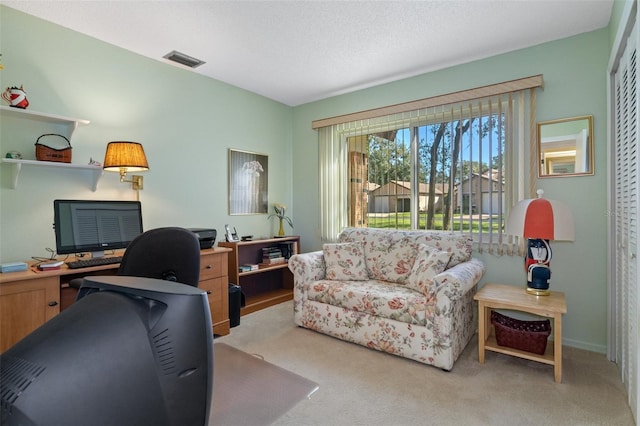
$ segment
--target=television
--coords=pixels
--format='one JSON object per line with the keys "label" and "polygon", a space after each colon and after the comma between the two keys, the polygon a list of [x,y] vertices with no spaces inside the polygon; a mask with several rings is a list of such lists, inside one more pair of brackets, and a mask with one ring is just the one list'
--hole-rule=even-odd
{"label": "television", "polygon": [[137,236],[143,232],[141,205],[140,201],[77,200],[54,200],[54,225],[57,254],[65,254],[91,252],[92,257],[103,257],[105,250],[124,249]]}
{"label": "television", "polygon": [[85,278],[75,303],[31,333],[0,355],[0,424],[5,426],[20,425],[208,425],[213,389],[213,339],[209,306],[206,292],[188,285],[156,279],[122,276],[91,276]]}

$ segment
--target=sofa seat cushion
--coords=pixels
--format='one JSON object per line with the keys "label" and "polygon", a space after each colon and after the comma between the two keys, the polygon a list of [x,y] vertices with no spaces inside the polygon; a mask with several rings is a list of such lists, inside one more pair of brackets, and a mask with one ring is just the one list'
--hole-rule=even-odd
{"label": "sofa seat cushion", "polygon": [[417,325],[426,325],[427,299],[424,295],[405,286],[389,282],[375,280],[357,281],[343,281],[321,280],[313,283],[309,286],[308,293],[309,300],[340,307],[354,311],[366,313],[375,316]]}

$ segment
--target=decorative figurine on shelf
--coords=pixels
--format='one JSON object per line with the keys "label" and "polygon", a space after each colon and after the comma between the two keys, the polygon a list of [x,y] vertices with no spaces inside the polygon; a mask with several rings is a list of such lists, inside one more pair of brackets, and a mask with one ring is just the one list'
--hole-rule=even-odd
{"label": "decorative figurine on shelf", "polygon": [[16,87],[9,87],[3,92],[2,97],[4,100],[8,102],[9,106],[24,109],[28,108],[29,102],[26,97],[26,93],[21,84],[20,88]]}
{"label": "decorative figurine on shelf", "polygon": [[290,227],[293,229],[292,221],[289,217],[285,216],[285,214],[287,207],[286,205],[279,203],[274,203],[273,207],[275,212],[267,217],[269,219],[274,216],[278,217],[279,221],[279,230],[277,236],[281,237],[285,235],[283,224],[283,220],[286,220]]}

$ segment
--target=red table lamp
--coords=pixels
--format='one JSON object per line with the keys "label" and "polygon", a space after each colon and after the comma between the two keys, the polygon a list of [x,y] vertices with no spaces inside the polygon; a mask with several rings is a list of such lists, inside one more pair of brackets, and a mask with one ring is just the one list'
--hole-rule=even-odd
{"label": "red table lamp", "polygon": [[551,272],[549,266],[552,255],[549,240],[555,240],[574,241],[574,225],[571,212],[565,204],[559,201],[542,198],[544,190],[537,190],[538,198],[520,201],[511,211],[507,220],[505,233],[527,238],[527,252],[525,256],[525,269],[527,273],[527,293],[538,296],[550,295],[549,284]]}

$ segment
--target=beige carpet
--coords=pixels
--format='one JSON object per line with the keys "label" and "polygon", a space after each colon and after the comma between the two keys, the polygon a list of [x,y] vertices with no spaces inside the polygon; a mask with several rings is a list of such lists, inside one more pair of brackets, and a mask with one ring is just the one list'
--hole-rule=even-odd
{"label": "beige carpet", "polygon": [[563,356],[563,383],[557,385],[553,379],[553,367],[488,351],[485,365],[477,362],[477,342],[474,338],[454,366],[453,371],[449,372],[345,342],[295,326],[292,320],[292,301],[241,317],[241,325],[232,329],[230,335],[215,339],[252,354],[259,354],[267,361],[318,383],[320,388],[308,399],[302,401],[273,423],[277,425],[556,425],[635,425],[617,367],[603,355],[565,346]]}
{"label": "beige carpet", "polygon": [[318,388],[317,384],[301,376],[262,360],[260,356],[251,355],[218,341],[214,346],[214,385],[212,409],[209,424],[213,426],[233,425],[234,426],[272,423],[302,400],[309,397]]}

